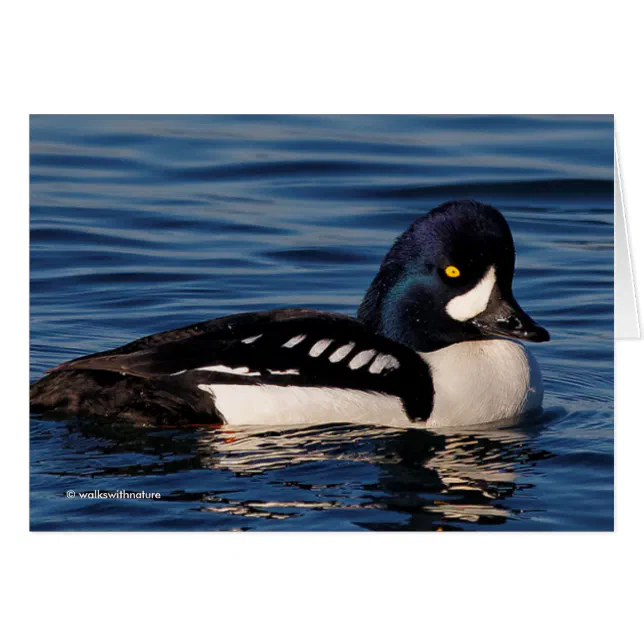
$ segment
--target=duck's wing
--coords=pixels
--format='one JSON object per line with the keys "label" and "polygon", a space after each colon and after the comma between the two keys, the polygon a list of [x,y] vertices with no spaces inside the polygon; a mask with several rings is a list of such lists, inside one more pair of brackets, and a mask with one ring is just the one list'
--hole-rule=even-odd
{"label": "duck's wing", "polygon": [[429,367],[415,351],[374,333],[357,320],[343,315],[299,309],[284,309],[275,311],[235,315],[141,339],[115,350],[85,357],[61,365],[54,370],[94,370],[111,371],[143,378],[162,378],[175,377],[201,384],[223,384],[272,385],[356,389],[392,395],[400,398],[409,417],[414,420],[425,420],[431,412],[433,401],[433,387]]}

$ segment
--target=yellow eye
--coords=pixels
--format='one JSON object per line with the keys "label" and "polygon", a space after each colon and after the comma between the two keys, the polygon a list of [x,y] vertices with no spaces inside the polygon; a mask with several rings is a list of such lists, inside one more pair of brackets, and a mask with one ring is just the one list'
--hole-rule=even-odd
{"label": "yellow eye", "polygon": [[445,269],[445,273],[448,277],[453,278],[459,277],[461,273],[460,274],[460,270],[456,267],[451,265]]}

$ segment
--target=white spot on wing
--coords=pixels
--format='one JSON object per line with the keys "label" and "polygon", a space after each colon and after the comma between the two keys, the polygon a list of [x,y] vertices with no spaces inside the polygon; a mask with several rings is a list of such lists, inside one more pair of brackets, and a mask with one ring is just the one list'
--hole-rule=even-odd
{"label": "white spot on wing", "polygon": [[317,357],[321,355],[328,347],[333,341],[332,339],[324,339],[315,343],[308,354],[312,357]]}
{"label": "white spot on wing", "polygon": [[491,266],[477,285],[467,292],[450,300],[446,307],[446,312],[454,319],[460,321],[465,321],[473,318],[481,313],[486,309],[488,302],[496,281],[495,267]]}
{"label": "white spot on wing", "polygon": [[299,370],[297,369],[278,370],[274,370],[268,369],[268,372],[273,375],[299,375]]}
{"label": "white spot on wing", "polygon": [[261,337],[262,337],[263,333],[258,335],[246,338],[242,340],[242,343],[247,344],[251,344]]}
{"label": "white spot on wing", "polygon": [[376,350],[367,350],[359,353],[351,360],[348,367],[354,370],[359,368],[363,366],[369,362],[373,357],[376,354]]}
{"label": "white spot on wing", "polygon": [[202,367],[195,370],[198,371],[212,371],[239,375],[252,376],[259,376],[261,372],[251,372],[248,366],[243,366],[234,368],[222,365],[215,365],[213,366]]}
{"label": "white spot on wing", "polygon": [[282,345],[285,348],[291,348],[295,346],[301,342],[306,338],[306,334],[302,334],[293,337]]}
{"label": "white spot on wing", "polygon": [[330,362],[335,363],[340,361],[346,357],[353,349],[356,344],[352,342],[342,346],[333,352],[328,358]]}
{"label": "white spot on wing", "polygon": [[375,374],[379,374],[384,370],[388,370],[397,369],[400,365],[397,359],[390,355],[386,354],[379,354],[372,363],[369,368],[369,372]]}

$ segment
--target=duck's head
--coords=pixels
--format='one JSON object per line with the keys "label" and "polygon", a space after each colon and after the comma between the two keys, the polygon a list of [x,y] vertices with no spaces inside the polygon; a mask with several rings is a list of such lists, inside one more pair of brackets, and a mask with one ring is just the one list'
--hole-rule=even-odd
{"label": "duck's head", "polygon": [[385,258],[358,311],[359,319],[380,334],[404,344],[418,351],[432,351],[454,343],[500,336],[534,342],[549,341],[549,333],[523,311],[514,298],[512,288],[515,260],[515,250],[511,231],[503,215],[493,207],[473,201],[454,201],[443,204],[416,220],[406,232],[398,238]]}

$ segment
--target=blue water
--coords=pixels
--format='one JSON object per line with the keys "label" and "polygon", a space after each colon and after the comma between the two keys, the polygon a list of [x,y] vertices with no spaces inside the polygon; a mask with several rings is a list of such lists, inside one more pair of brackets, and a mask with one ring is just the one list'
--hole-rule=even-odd
{"label": "blue water", "polygon": [[[389,245],[415,218],[447,199],[474,198],[496,205],[509,219],[518,251],[515,293],[522,306],[551,332],[552,342],[529,346],[542,366],[546,391],[543,414],[529,423],[432,431],[343,426],[301,429],[143,429],[88,422],[31,420],[31,527],[36,530],[611,530],[613,522],[613,123],[605,117],[478,117],[374,116],[120,117],[36,116],[31,119],[31,379],[67,359],[114,347],[144,335],[235,312],[302,306],[353,314]],[[79,493],[96,490],[159,493],[160,499],[81,499]]]}

